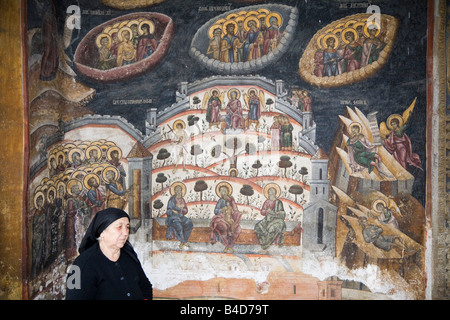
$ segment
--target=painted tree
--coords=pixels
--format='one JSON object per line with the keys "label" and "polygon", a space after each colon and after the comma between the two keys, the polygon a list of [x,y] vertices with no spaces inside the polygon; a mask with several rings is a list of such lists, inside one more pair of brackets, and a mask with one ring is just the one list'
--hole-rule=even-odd
{"label": "painted tree", "polygon": [[196,126],[198,130],[198,134],[202,133],[201,132],[201,130],[198,124],[199,119],[200,118],[194,115],[189,115],[187,119],[188,121],[188,125],[191,126],[195,125]]}
{"label": "painted tree", "polygon": [[163,148],[161,148],[158,153],[157,155],[157,159],[163,161],[162,167],[164,167],[165,164],[165,160],[171,156],[171,154],[167,149]]}
{"label": "painted tree", "polygon": [[246,184],[245,183],[241,189],[240,188],[240,193],[245,196],[247,197],[247,205],[249,205],[249,197],[253,195],[254,194],[254,190],[253,190],[252,186]]}
{"label": "painted tree", "polygon": [[200,192],[200,201],[203,201],[202,195],[203,191],[207,190],[208,186],[206,182],[203,180],[197,180],[194,186],[194,191],[199,192]]}
{"label": "painted tree", "polygon": [[163,174],[165,173],[158,173],[157,177],[156,178],[156,182],[161,184],[161,191],[163,190],[163,186],[164,182],[168,181],[167,180],[167,177]]}
{"label": "painted tree", "polygon": [[157,216],[161,215],[160,214],[160,210],[164,205],[160,199],[157,199],[153,204],[153,208],[157,210],[158,210],[158,214]]}
{"label": "painted tree", "polygon": [[303,188],[299,185],[292,185],[289,189],[289,191],[290,193],[295,195],[295,202],[298,203],[297,200],[297,196],[303,193]]}
{"label": "painted tree", "polygon": [[255,177],[259,176],[258,175],[258,172],[259,168],[263,167],[262,166],[262,162],[261,164],[260,160],[256,160],[254,164],[253,163],[252,168],[256,169],[256,173]]}
{"label": "painted tree", "polygon": [[279,163],[278,161],[278,166],[283,169],[284,169],[284,177],[287,178],[287,168],[291,167],[293,165],[291,161],[289,156],[281,156],[280,159]]}
{"label": "painted tree", "polygon": [[302,177],[302,182],[304,182],[304,176],[308,174],[308,169],[305,167],[301,167],[300,171],[299,172],[299,173]]}

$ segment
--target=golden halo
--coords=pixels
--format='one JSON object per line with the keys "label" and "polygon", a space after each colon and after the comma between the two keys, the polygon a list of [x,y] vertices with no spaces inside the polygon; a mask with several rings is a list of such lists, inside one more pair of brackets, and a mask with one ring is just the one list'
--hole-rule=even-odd
{"label": "golden halo", "polygon": [[376,31],[375,37],[376,37],[380,34],[381,30],[381,26],[377,23],[373,21],[369,24],[368,22],[366,23],[365,24],[364,29],[364,33],[368,39],[370,36],[368,29],[369,25],[371,25],[375,26],[377,29],[377,33]]}
{"label": "golden halo", "polygon": [[361,21],[359,22],[357,22],[352,26],[355,30],[360,26],[364,27],[365,25],[365,23]]}
{"label": "golden halo", "polygon": [[326,43],[329,38],[334,38],[335,40],[334,50],[335,48],[336,50],[339,45],[339,41],[338,37],[334,34],[328,34],[324,36],[322,40],[322,45],[325,50],[327,47],[327,43]]}
{"label": "golden halo", "polygon": [[240,15],[238,16],[233,20],[237,22],[236,23],[240,22],[240,21],[244,22],[245,18],[245,16]]}
{"label": "golden halo", "polygon": [[184,121],[180,119],[181,120],[176,120],[173,124],[173,129],[176,130],[177,130],[178,123],[179,124],[183,125],[182,126],[182,129],[185,129],[186,127],[186,125]]}
{"label": "golden halo", "polygon": [[358,41],[358,35],[357,31],[353,28],[352,27],[348,27],[344,29],[341,34],[341,38],[344,43],[348,44],[349,42],[345,37],[346,33],[349,32],[353,33],[354,37],[354,41]]}
{"label": "golden halo", "polygon": [[102,172],[105,167],[106,166],[100,165],[96,166],[94,169],[93,167],[92,173],[97,175],[100,176],[101,176]]}
{"label": "golden halo", "polygon": [[231,13],[227,15],[225,19],[228,20],[232,20],[239,16],[237,13]]}
{"label": "golden halo", "polygon": [[113,181],[117,181],[118,180],[120,176],[120,172],[119,171],[116,167],[112,166],[108,166],[104,168],[102,172],[102,178],[105,183],[108,183],[111,182],[107,179],[106,174],[107,173],[110,171],[114,171],[115,175],[115,180]]}
{"label": "golden halo", "polygon": [[186,187],[184,183],[180,182],[175,182],[171,185],[170,189],[170,193],[172,197],[175,193],[175,187],[180,186],[182,189],[182,196],[184,197],[186,193]]}
{"label": "golden halo", "polygon": [[247,17],[252,16],[256,16],[261,13],[255,10],[251,10],[253,11],[249,11],[244,15]]}
{"label": "golden halo", "polygon": [[348,129],[349,127],[349,131],[351,131],[352,127],[356,126],[359,127],[360,131],[361,134],[362,130],[362,125],[360,123],[356,122],[352,122],[349,126]]}
{"label": "golden halo", "polygon": [[98,152],[98,156],[100,160],[102,153],[102,149],[97,145],[92,145],[90,146],[86,149],[85,154],[86,158],[89,159],[91,158],[90,153],[91,150],[97,150]]}
{"label": "golden halo", "polygon": [[248,24],[250,21],[254,21],[256,23],[256,27],[259,28],[260,26],[260,22],[256,16],[248,16],[244,21],[244,28],[247,32],[248,31],[250,30],[250,26],[249,28]]}
{"label": "golden halo", "polygon": [[261,8],[256,10],[260,13],[262,13],[269,14],[270,12],[270,10],[263,8]]}
{"label": "golden halo", "polygon": [[83,160],[85,159],[85,155],[84,151],[80,148],[74,148],[70,150],[68,154],[69,162],[72,163],[73,163],[73,157],[74,153],[79,153],[80,155],[80,159]]}
{"label": "golden halo", "polygon": [[223,34],[226,35],[227,33],[227,27],[229,24],[233,24],[235,28],[234,30],[236,31],[238,27],[237,24],[237,22],[233,20],[228,20],[230,21],[225,22],[222,27]]}
{"label": "golden halo", "polygon": [[218,88],[214,87],[213,88],[209,90],[209,96],[213,96],[213,92],[216,91],[217,91],[219,96],[220,96],[220,90]]}
{"label": "golden halo", "polygon": [[67,182],[66,189],[68,194],[72,196],[73,196],[71,189],[75,184],[78,185],[80,190],[83,190],[83,186],[82,184],[79,180],[75,179],[71,179]]}
{"label": "golden halo", "polygon": [[119,30],[118,28],[112,28],[108,33],[111,37],[114,35],[115,32],[117,37]]}
{"label": "golden halo", "polygon": [[393,130],[393,129],[391,125],[391,120],[396,119],[399,121],[399,127],[402,127],[404,125],[404,121],[401,115],[397,114],[394,114],[389,116],[386,122],[387,127],[391,130]]}
{"label": "golden halo", "polygon": [[264,22],[267,16],[267,13],[259,13],[261,14],[257,15],[258,20],[262,21],[260,20],[264,19]]}
{"label": "golden halo", "polygon": [[357,20],[356,20],[350,19],[352,20],[347,20],[349,21],[345,22],[344,26],[345,28],[351,26],[353,26],[356,22],[357,24]]}
{"label": "golden halo", "polygon": [[245,16],[247,13],[247,11],[245,10],[238,12],[238,15],[241,16]]}
{"label": "golden halo", "polygon": [[126,23],[127,27],[131,28],[131,26],[136,25],[138,28],[139,24],[139,21],[137,20],[130,20],[127,24]]}
{"label": "golden halo", "polygon": [[234,172],[236,173],[236,178],[238,175],[238,170],[235,168],[231,168],[228,173],[229,176],[231,176],[231,173]]}
{"label": "golden halo", "polygon": [[344,27],[345,25],[345,23],[343,22],[336,24],[334,28],[336,29],[340,29]]}
{"label": "golden halo", "polygon": [[138,29],[138,31],[141,36],[143,33],[142,26],[146,24],[149,26],[149,33],[152,34],[154,33],[155,29],[154,23],[152,21],[148,20],[144,20],[139,24]]}
{"label": "golden halo", "polygon": [[379,203],[383,204],[384,207],[387,207],[387,202],[382,199],[377,199],[379,200],[375,200],[372,205],[372,209],[377,213],[379,214],[383,212],[381,210],[380,212],[377,208],[377,206]]}
{"label": "golden halo", "polygon": [[66,159],[66,154],[62,151],[60,151],[56,153],[56,157],[57,163],[59,163],[59,159],[62,158],[62,162],[65,163]]}
{"label": "golden halo", "polygon": [[252,87],[248,89],[247,92],[248,96],[250,96],[250,92],[253,91],[254,91],[256,96],[257,96],[257,92],[258,92],[256,88]]}
{"label": "golden halo", "polygon": [[99,49],[101,46],[101,39],[105,37],[109,40],[108,41],[107,48],[110,48],[112,43],[112,40],[110,34],[106,33],[102,33],[98,35],[96,39],[96,44]]}
{"label": "golden halo", "polygon": [[342,34],[340,33],[342,33],[342,28],[336,28],[331,32],[336,35],[338,33]]}
{"label": "golden halo", "polygon": [[268,190],[272,188],[274,188],[276,191],[276,198],[279,198],[281,194],[281,189],[279,185],[275,183],[270,183],[265,186],[263,191],[264,195],[266,198],[267,199],[269,198],[268,194]]}
{"label": "golden halo", "polygon": [[327,34],[325,33],[321,33],[323,34],[320,34],[317,38],[316,42],[317,46],[319,49],[323,49],[322,41],[323,37]]}
{"label": "golden halo", "polygon": [[127,25],[129,21],[127,20],[121,22],[120,23],[113,25],[113,29],[115,27],[121,29],[123,27],[127,26]]}
{"label": "golden halo", "polygon": [[93,173],[90,173],[86,175],[83,180],[84,187],[87,189],[90,189],[88,182],[91,178],[94,178],[100,186],[100,179],[97,174]]}
{"label": "golden halo", "polygon": [[[48,162],[48,168],[51,169],[51,168],[54,169],[56,168],[57,164],[56,154],[53,154],[49,157]],[[54,165],[51,164],[51,160],[54,159],[55,161],[54,160]]]}
{"label": "golden halo", "polygon": [[45,204],[46,200],[46,198],[43,192],[41,191],[37,191],[39,192],[35,192],[35,194],[33,198],[33,201],[35,209],[38,209],[37,200],[39,196],[41,196],[43,201],[43,204]]}
{"label": "golden halo", "polygon": [[223,25],[215,24],[209,28],[208,33],[210,39],[213,39],[214,37],[214,32],[216,29],[220,29],[221,31],[221,35],[223,34],[222,27],[222,26]]}
{"label": "golden halo", "polygon": [[216,189],[217,190],[215,190],[218,197],[221,198],[220,189],[222,187],[226,187],[228,190],[229,195],[232,195],[233,189],[230,183],[226,182],[222,182],[218,184],[217,183]]}
{"label": "golden halo", "polygon": [[240,97],[241,95],[241,94],[239,90],[235,88],[230,89],[227,93],[228,99],[231,100],[231,94],[232,92],[236,92],[237,94],[236,98],[238,101]]}
{"label": "golden halo", "polygon": [[62,196],[63,195],[65,195],[66,191],[66,182],[65,184],[64,180],[60,180],[60,182],[59,180],[56,186],[57,190],[59,190],[62,186],[63,192]]}
{"label": "golden halo", "polygon": [[57,191],[55,187],[56,186],[50,186],[47,191],[47,202],[51,202],[49,201],[49,197],[50,191],[53,191],[54,196],[55,200],[57,195]]}
{"label": "golden halo", "polygon": [[118,33],[118,37],[120,41],[124,41],[123,36],[122,38],[122,34],[124,31],[128,31],[130,36],[130,40],[133,36],[133,33],[131,29],[132,28],[127,27],[124,27],[120,28]]}
{"label": "golden halo", "polygon": [[270,27],[268,26],[272,25],[270,23],[271,18],[275,17],[276,18],[278,23],[278,27],[281,28],[283,21],[282,16],[278,13],[274,12],[269,14],[268,14],[265,19],[266,26]]}
{"label": "golden halo", "polygon": [[[81,181],[85,176],[86,174],[87,176],[87,172],[86,172],[82,170],[77,170],[73,172],[72,173],[70,178],[72,179],[76,179]],[[77,176],[81,176],[80,178]]]}
{"label": "golden halo", "polygon": [[114,151],[118,151],[118,158],[121,159],[122,157],[122,151],[119,147],[115,146],[112,146],[108,148],[107,153],[106,152],[107,158],[108,160],[112,160],[111,153]]}

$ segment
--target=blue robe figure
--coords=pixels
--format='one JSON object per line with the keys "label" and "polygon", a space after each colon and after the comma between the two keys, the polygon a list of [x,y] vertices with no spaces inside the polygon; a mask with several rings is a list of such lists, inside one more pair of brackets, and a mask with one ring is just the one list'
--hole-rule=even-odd
{"label": "blue robe figure", "polygon": [[338,52],[335,50],[326,50],[323,52],[324,72],[324,76],[337,76],[339,72],[338,67]]}
{"label": "blue robe figure", "polygon": [[248,116],[249,120],[256,121],[258,121],[261,115],[261,107],[260,100],[255,96],[251,96],[248,103],[249,103],[249,111]]}
{"label": "blue robe figure", "polygon": [[166,238],[169,239],[173,239],[175,236],[180,242],[180,248],[186,245],[191,233],[193,228],[193,224],[191,220],[185,216],[188,211],[187,206],[183,198],[179,196],[179,199],[176,194],[169,199],[167,210],[167,214],[166,227],[167,225]]}

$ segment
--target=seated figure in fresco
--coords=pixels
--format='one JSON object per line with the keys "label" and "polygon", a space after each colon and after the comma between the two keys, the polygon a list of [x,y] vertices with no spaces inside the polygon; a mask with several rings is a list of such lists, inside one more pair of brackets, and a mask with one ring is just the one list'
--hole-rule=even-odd
{"label": "seated figure in fresco", "polygon": [[186,192],[186,188],[184,184],[180,182],[175,182],[170,188],[172,197],[169,200],[167,207],[167,214],[166,227],[167,225],[166,238],[171,239],[177,238],[180,242],[179,247],[181,250],[184,247],[189,247],[188,242],[191,233],[193,228],[193,224],[190,218],[186,217],[188,210],[186,203],[183,197],[185,192]]}
{"label": "seated figure in fresco", "polygon": [[98,47],[99,58],[96,68],[102,70],[107,70],[112,68],[116,66],[116,60],[112,53],[110,49],[111,45],[110,41],[107,36],[104,36],[100,35],[99,48]]}
{"label": "seated figure in fresco", "polygon": [[230,92],[230,100],[227,105],[226,110],[226,116],[225,120],[227,124],[228,128],[237,129],[242,128],[243,120],[242,106],[240,101],[238,98],[238,92],[234,90]]}
{"label": "seated figure in fresco", "polygon": [[136,61],[139,61],[144,59],[150,56],[152,53],[156,51],[158,44],[158,43],[154,36],[150,32],[150,28],[149,24],[144,24],[141,26],[142,34],[138,39],[136,51]]}
{"label": "seated figure in fresco", "polygon": [[278,185],[271,183],[264,188],[264,193],[267,199],[264,203],[260,212],[264,217],[264,219],[258,222],[255,226],[255,233],[264,252],[267,253],[268,248],[274,243],[276,243],[280,246],[282,246],[284,242],[284,232],[286,231],[285,216],[286,216],[283,205],[279,198],[281,191]]}
{"label": "seated figure in fresco", "polygon": [[[220,198],[216,205],[214,212],[214,216],[210,224],[210,240],[213,245],[218,241],[224,244],[225,247],[224,252],[234,252],[233,247],[241,231],[240,221],[242,213],[238,209],[235,201],[231,194],[232,186],[225,182],[226,183],[220,183],[217,187],[218,194]],[[227,213],[229,217],[227,222],[226,218]],[[232,219],[233,223],[229,224]]]}
{"label": "seated figure in fresco", "polygon": [[367,168],[369,173],[371,173],[375,167],[382,174],[379,166],[381,159],[379,155],[376,152],[370,151],[377,147],[371,144],[364,136],[361,132],[361,125],[355,122],[350,125],[350,136],[347,142],[349,161],[350,168],[355,172],[359,172],[365,168]]}

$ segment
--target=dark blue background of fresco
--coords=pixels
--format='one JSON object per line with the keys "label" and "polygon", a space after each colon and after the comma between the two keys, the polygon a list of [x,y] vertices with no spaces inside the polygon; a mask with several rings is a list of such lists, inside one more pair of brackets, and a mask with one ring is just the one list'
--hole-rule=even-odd
{"label": "dark blue background of fresco", "polygon": [[[402,113],[417,96],[417,102],[410,127],[407,131],[413,145],[413,151],[419,154],[425,169],[426,141],[426,63],[427,41],[427,0],[398,1],[388,0],[370,2],[380,7],[382,14],[392,15],[399,20],[399,29],[393,52],[385,65],[377,74],[362,82],[347,86],[329,89],[318,88],[305,82],[298,74],[298,63],[310,40],[317,31],[332,22],[350,15],[365,12],[366,8],[341,8],[341,4],[368,3],[364,1],[310,0],[286,0],[272,2],[297,7],[299,11],[297,33],[286,54],[277,63],[255,73],[273,80],[283,79],[290,88],[303,88],[311,93],[314,116],[317,126],[317,144],[328,153],[339,123],[338,116],[346,114],[346,105],[357,107],[365,114],[378,109],[378,121],[384,121],[391,113]],[[267,1],[256,1],[245,3],[237,1],[199,0],[192,1],[168,0],[161,4],[139,9],[122,11],[102,5],[100,1],[74,0],[56,1],[60,33],[63,27],[67,6],[78,5],[82,10],[110,10],[111,15],[92,15],[82,14],[80,30],[75,30],[72,44],[65,52],[72,58],[79,42],[92,28],[104,22],[128,13],[145,11],[163,13],[172,18],[175,24],[175,35],[167,55],[156,68],[144,75],[127,81],[110,84],[100,84],[80,77],[81,81],[96,90],[96,96],[86,107],[99,114],[122,116],[140,130],[145,132],[145,111],[151,107],[163,108],[175,103],[175,92],[179,83],[184,81],[191,82],[216,75],[199,64],[188,54],[193,36],[202,25],[222,12],[199,11],[199,7],[231,5],[231,10],[250,5],[272,3]],[[418,169],[410,169],[416,178],[413,195],[423,204],[425,203],[425,173]],[[42,14],[36,9],[35,0],[28,0],[28,28],[40,27]],[[121,99],[152,99],[154,104],[136,105],[114,105],[112,101]],[[367,105],[355,104],[344,104],[346,100],[354,101],[361,100],[366,101]]]}

